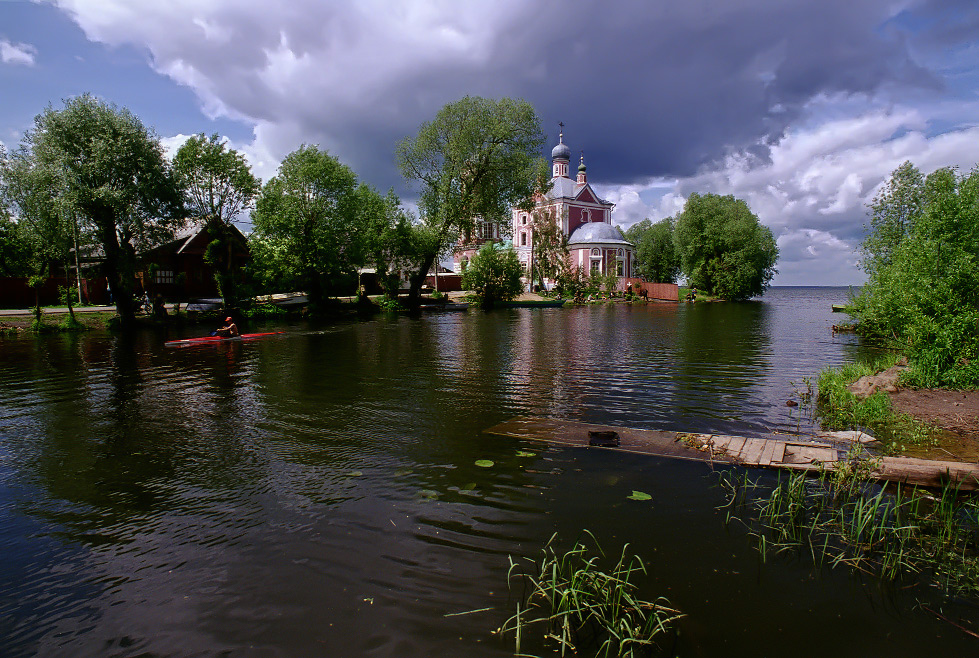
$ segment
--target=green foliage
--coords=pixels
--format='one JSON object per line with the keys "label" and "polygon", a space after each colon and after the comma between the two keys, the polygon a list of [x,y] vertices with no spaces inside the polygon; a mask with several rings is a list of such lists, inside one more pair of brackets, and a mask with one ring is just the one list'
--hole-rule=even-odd
{"label": "green foliage", "polygon": [[79,222],[81,236],[90,235],[100,247],[104,256],[103,269],[110,282],[123,328],[132,326],[134,315],[133,300],[135,256],[137,251],[152,247],[171,237],[173,228],[182,216],[180,192],[158,139],[129,111],[84,95],[66,101],[63,110],[49,108],[35,118],[34,127],[27,134],[17,156],[32,173],[36,186],[49,194],[56,207],[50,212]]}
{"label": "green foliage", "polygon": [[625,232],[625,237],[637,247],[636,256],[635,273],[644,280],[665,283],[675,283],[680,273],[680,261],[674,238],[675,218],[667,218],[653,224],[647,219],[637,222]]}
{"label": "green foliage", "polygon": [[772,231],[760,224],[745,202],[732,196],[706,195],[693,194],[688,199],[675,225],[674,235],[682,273],[688,277],[689,284],[714,296],[733,301],[739,301],[764,293],[776,271],[775,266],[778,256],[778,250]]}
{"label": "green foliage", "polygon": [[364,247],[365,219],[358,206],[357,180],[353,171],[332,156],[314,146],[304,145],[283,160],[276,175],[263,188],[252,216],[255,229],[250,242],[257,269],[267,283],[305,291],[313,305],[319,305],[329,296],[339,294],[356,276],[354,270],[364,262]]}
{"label": "green foliage", "polygon": [[892,366],[897,360],[897,355],[890,355],[869,363],[851,363],[838,368],[825,369],[819,373],[817,386],[818,390],[816,413],[824,429],[839,430],[862,428],[869,429],[890,453],[901,452],[907,445],[926,445],[934,443],[934,439],[928,427],[905,414],[901,414],[893,410],[889,397],[885,392],[879,391],[860,401],[847,387],[861,377],[875,374]]}
{"label": "green foliage", "polygon": [[511,558],[507,584],[516,578],[522,581],[524,597],[518,605],[516,614],[509,618],[497,632],[504,635],[514,633],[516,655],[523,655],[523,644],[529,631],[539,628],[544,643],[554,643],[562,656],[569,650],[576,653],[588,643],[595,645],[596,656],[644,656],[659,648],[655,643],[671,631],[673,624],[684,615],[669,606],[665,597],[650,602],[639,597],[638,586],[632,579],[647,572],[639,555],[630,555],[626,544],[616,562],[608,572],[602,568],[603,552],[594,537],[586,531],[598,554],[593,555],[588,545],[580,541],[562,555],[556,552],[557,534],[553,535],[544,547],[540,561],[529,560],[531,573],[519,573],[520,564]]}
{"label": "green foliage", "polygon": [[543,279],[548,278],[556,279],[566,269],[569,257],[568,238],[559,227],[558,220],[548,208],[535,208],[531,213],[531,223],[533,258],[533,271],[530,278],[538,283],[542,291],[545,287]]}
{"label": "green foliage", "polygon": [[[24,235],[18,229],[18,224],[12,220],[2,206],[2,194],[0,194],[0,277],[19,277],[28,276],[29,268],[30,247]],[[0,152],[0,157],[4,156]]]}
{"label": "green foliage", "polygon": [[421,256],[415,275],[411,279],[411,299],[416,300],[422,283],[438,253],[457,234],[472,235],[478,221],[497,221],[506,226],[512,205],[532,203],[533,191],[545,188],[548,176],[547,165],[539,155],[544,139],[539,120],[532,106],[527,101],[504,98],[497,100],[469,96],[443,107],[432,121],[421,125],[415,138],[406,138],[398,145],[396,155],[399,168],[406,179],[421,186],[419,205],[423,221],[431,228],[433,239],[429,251]]}
{"label": "green foliage", "polygon": [[857,330],[864,335],[894,342],[909,355],[910,368],[905,377],[907,383],[917,386],[973,387],[979,384],[979,216],[979,169],[959,177],[952,169],[939,169],[922,180],[920,174],[907,162],[897,170],[871,207],[871,231],[862,246],[864,256],[863,267],[870,277],[847,311],[859,320]]}
{"label": "green foliage", "polygon": [[462,278],[462,288],[473,291],[484,308],[489,308],[497,301],[510,301],[522,292],[521,278],[523,271],[515,250],[486,243],[472,258]]}
{"label": "green foliage", "polygon": [[249,208],[260,189],[260,183],[253,175],[247,162],[241,153],[227,147],[223,140],[216,134],[207,137],[203,133],[190,137],[178,150],[173,159],[174,172],[184,194],[188,212],[202,220],[215,219],[229,225],[235,217]]}
{"label": "green foliage", "polygon": [[260,188],[260,183],[253,175],[243,155],[233,149],[229,149],[216,133],[207,138],[203,133],[191,137],[179,148],[173,159],[174,172],[183,192],[188,213],[207,226],[213,240],[208,246],[204,259],[213,269],[218,288],[228,310],[239,308],[237,295],[241,264],[234,261],[234,237],[232,228],[234,219],[250,207]]}

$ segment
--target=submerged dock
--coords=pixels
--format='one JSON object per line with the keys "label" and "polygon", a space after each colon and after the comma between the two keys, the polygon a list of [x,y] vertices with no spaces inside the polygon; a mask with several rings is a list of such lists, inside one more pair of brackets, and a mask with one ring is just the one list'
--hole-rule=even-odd
{"label": "submerged dock", "polygon": [[[756,468],[770,468],[817,473],[834,470],[850,462],[846,456],[850,444],[824,442],[806,437],[793,437],[789,440],[776,436],[750,438],[737,436],[648,430],[581,423],[567,420],[522,417],[506,421],[484,431],[490,434],[539,441],[560,445],[601,450],[610,450],[711,463],[733,464]],[[979,489],[979,463],[940,461],[902,457],[868,456],[860,460],[868,477],[882,481],[929,487],[941,487],[949,483],[963,491]],[[618,437],[618,445],[607,447],[590,445],[597,433],[606,435],[613,431]]]}

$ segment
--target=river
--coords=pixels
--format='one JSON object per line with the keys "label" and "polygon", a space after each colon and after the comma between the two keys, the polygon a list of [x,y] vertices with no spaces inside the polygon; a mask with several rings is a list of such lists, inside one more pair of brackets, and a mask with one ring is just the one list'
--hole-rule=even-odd
{"label": "river", "polygon": [[[0,340],[0,656],[399,656],[509,656],[514,646],[492,634],[516,606],[506,583],[508,557],[535,557],[555,531],[566,546],[588,528],[611,555],[626,543],[646,561],[645,598],[665,597],[683,612],[678,650],[683,656],[878,655],[961,655],[975,650],[975,641],[917,606],[937,594],[893,586],[791,553],[763,562],[742,529],[724,524],[724,497],[707,465],[598,450],[560,448],[488,435],[482,430],[515,416],[544,416],[643,428],[751,435],[810,426],[802,410],[784,405],[821,369],[859,358],[863,350],[856,337],[832,334],[831,304],[846,301],[846,288],[772,288],[763,300],[734,304],[673,304],[431,313],[335,323],[275,325],[287,333],[261,341],[179,349],[164,348],[163,340],[202,332],[190,326],[179,336],[147,331],[127,340],[104,332]],[[652,495],[648,502],[627,499],[633,489]]]}

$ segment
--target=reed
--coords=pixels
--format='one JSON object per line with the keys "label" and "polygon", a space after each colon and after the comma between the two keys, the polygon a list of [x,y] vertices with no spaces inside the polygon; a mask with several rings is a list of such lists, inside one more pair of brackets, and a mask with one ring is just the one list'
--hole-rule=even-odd
{"label": "reed", "polygon": [[546,645],[554,645],[561,657],[584,648],[594,648],[597,656],[633,656],[653,655],[661,649],[659,642],[671,634],[674,622],[683,616],[662,597],[650,602],[638,597],[638,586],[632,578],[647,572],[640,557],[628,554],[628,545],[624,546],[615,564],[607,571],[601,568],[603,554],[594,536],[585,530],[598,554],[594,554],[585,542],[579,541],[569,550],[560,554],[556,549],[557,535],[553,535],[543,549],[540,560],[509,561],[508,584],[512,590],[517,583],[523,584],[523,597],[517,604],[516,612],[496,631],[502,635],[514,634],[516,655],[524,657],[523,645],[529,630],[534,629]]}
{"label": "reed", "polygon": [[950,485],[936,495],[922,489],[899,487],[886,489],[861,477],[863,466],[824,472],[819,478],[807,478],[805,474],[781,476],[775,485],[767,487],[749,482],[745,476],[730,472],[720,473],[720,484],[727,492],[728,522],[739,521],[748,528],[763,559],[785,551],[809,552],[816,565],[843,566],[875,575],[886,580],[913,579],[939,587],[948,595],[979,599],[979,497],[975,494],[964,494]]}

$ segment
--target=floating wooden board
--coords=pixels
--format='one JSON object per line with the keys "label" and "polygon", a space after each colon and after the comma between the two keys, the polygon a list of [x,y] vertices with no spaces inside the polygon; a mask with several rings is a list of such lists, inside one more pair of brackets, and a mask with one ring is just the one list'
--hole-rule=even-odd
{"label": "floating wooden board", "polygon": [[[831,470],[846,462],[838,446],[820,442],[788,441],[773,437],[745,437],[637,429],[584,423],[555,419],[521,417],[506,421],[488,429],[487,433],[575,447],[589,448],[589,431],[615,431],[621,440],[618,447],[590,447],[594,450],[611,450],[679,459],[738,464],[748,467],[776,468],[799,471],[817,472]],[[963,490],[979,490],[979,464],[928,460],[900,457],[876,457],[867,461],[871,476],[878,480],[930,487],[939,487],[951,483]]]}

